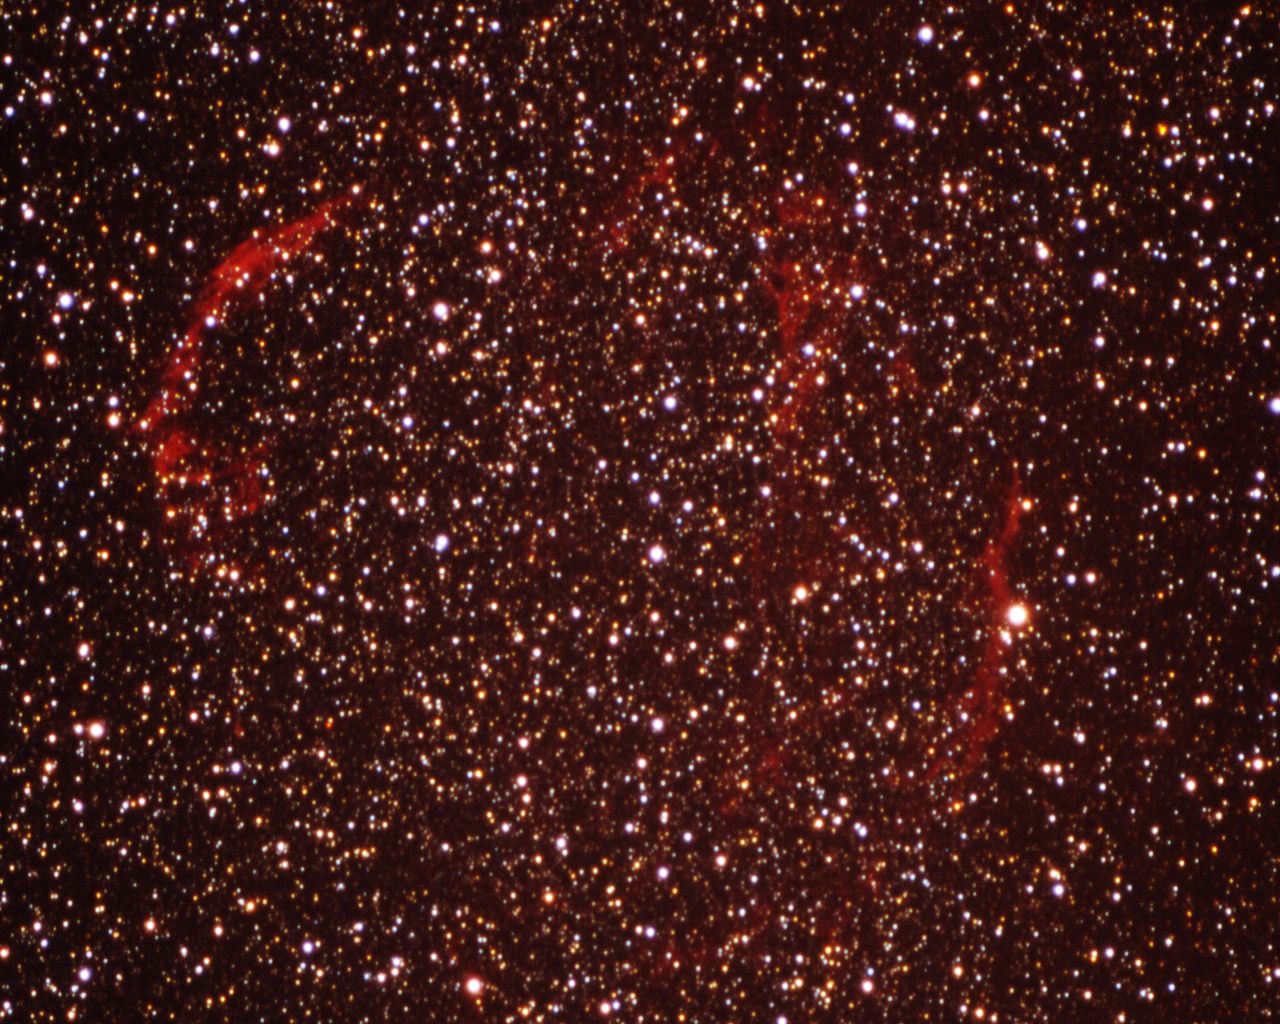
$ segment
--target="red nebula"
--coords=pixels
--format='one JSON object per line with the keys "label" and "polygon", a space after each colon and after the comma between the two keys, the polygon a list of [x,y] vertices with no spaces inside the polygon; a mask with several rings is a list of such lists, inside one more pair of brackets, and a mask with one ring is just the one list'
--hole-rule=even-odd
{"label": "red nebula", "polygon": [[[778,396],[771,407],[770,420],[775,440],[782,441],[800,424],[823,375],[819,363],[844,347],[849,305],[847,297],[854,280],[854,258],[839,247],[842,223],[836,205],[823,191],[785,192],[779,199],[773,223],[759,232],[778,250],[763,288],[773,304],[778,327],[779,363],[775,392]],[[808,355],[813,355],[814,366],[805,366]]]}
{"label": "red nebula", "polygon": [[975,769],[998,730],[1000,705],[1010,647],[1005,635],[1006,613],[1014,599],[1008,580],[1007,560],[1009,552],[1018,535],[1023,507],[1020,477],[1015,466],[1001,525],[989,540],[982,555],[981,564],[985,571],[987,587],[987,633],[982,655],[972,685],[964,694],[961,707],[970,723],[964,733],[962,750],[945,756],[931,766],[928,776],[934,779],[943,768],[954,767],[958,779]]}
{"label": "red nebula", "polygon": [[197,390],[207,329],[228,317],[238,304],[261,294],[279,269],[312,247],[318,235],[335,224],[338,212],[353,200],[349,195],[327,200],[309,214],[254,234],[240,244],[212,271],[190,313],[186,330],[170,351],[160,376],[159,386],[134,428],[146,437],[159,495],[167,499],[175,488],[181,488],[182,501],[169,506],[168,518],[175,521],[179,513],[204,530],[217,520],[234,520],[255,513],[262,505],[266,446],[260,443],[251,450],[233,449],[204,434],[190,422],[191,402]]}
{"label": "red nebula", "polygon": [[317,234],[333,225],[336,213],[351,201],[344,196],[328,200],[310,214],[262,233],[257,232],[238,246],[211,273],[191,313],[185,334],[172,349],[161,377],[161,386],[137,424],[139,431],[148,431],[182,409],[186,397],[178,389],[184,384],[193,386],[202,358],[204,334],[210,323],[223,319],[237,300],[258,295],[279,268],[310,247]]}

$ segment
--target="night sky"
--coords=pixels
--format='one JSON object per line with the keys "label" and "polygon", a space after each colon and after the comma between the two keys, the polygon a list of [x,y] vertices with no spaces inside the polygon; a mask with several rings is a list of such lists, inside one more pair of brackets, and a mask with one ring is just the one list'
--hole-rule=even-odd
{"label": "night sky", "polygon": [[205,2],[135,5],[83,2],[0,6],[0,1021],[318,1022],[1165,1022],[1270,1021],[1280,1011],[1280,7],[1221,3],[531,3],[520,5]]}

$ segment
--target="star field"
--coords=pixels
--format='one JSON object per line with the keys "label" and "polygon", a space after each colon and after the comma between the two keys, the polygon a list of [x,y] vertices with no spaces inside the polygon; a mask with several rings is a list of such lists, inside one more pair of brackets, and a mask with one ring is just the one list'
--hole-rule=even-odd
{"label": "star field", "polygon": [[1279,365],[1280,8],[1268,4],[912,3],[262,4],[195,0],[184,5],[10,4],[0,9],[0,774],[0,1021],[1012,1022],[1267,1021],[1280,1005],[1280,369]]}

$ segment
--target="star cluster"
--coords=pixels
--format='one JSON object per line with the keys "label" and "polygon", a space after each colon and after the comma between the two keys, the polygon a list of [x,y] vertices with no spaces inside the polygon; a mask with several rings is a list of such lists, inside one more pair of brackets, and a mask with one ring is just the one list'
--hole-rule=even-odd
{"label": "star cluster", "polygon": [[1270,4],[812,3],[270,4],[195,0],[184,5],[12,4],[1,10],[0,382],[0,1020],[843,1022],[1263,1021],[1280,1005],[1280,591],[1278,305],[1280,10]]}

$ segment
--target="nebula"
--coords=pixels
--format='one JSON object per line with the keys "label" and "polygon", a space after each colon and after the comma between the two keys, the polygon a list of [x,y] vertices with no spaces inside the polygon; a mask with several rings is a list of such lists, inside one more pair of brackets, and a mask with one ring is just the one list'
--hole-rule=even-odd
{"label": "nebula", "polygon": [[354,188],[351,193],[326,200],[306,215],[256,232],[237,246],[210,273],[187,318],[187,329],[168,353],[157,388],[134,427],[150,453],[156,491],[163,504],[165,525],[188,535],[207,535],[211,528],[255,514],[261,506],[271,440],[264,438],[247,447],[227,443],[196,423],[201,387],[200,377],[209,333],[218,328],[227,329],[237,310],[264,294],[280,270],[311,250],[321,234],[337,224],[341,213],[360,192]]}

